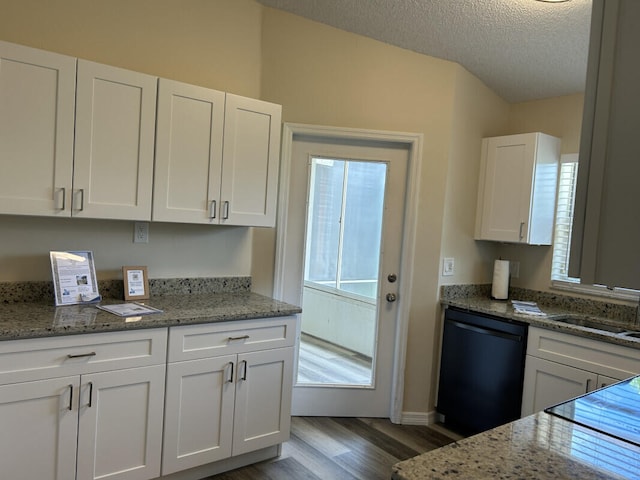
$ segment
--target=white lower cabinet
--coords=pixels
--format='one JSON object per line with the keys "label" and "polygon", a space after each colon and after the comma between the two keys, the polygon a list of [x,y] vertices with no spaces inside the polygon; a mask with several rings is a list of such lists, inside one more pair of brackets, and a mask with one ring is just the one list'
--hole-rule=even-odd
{"label": "white lower cabinet", "polygon": [[[111,479],[116,480],[145,480],[158,477],[160,473],[164,381],[166,364],[166,328],[142,331],[109,333],[0,342],[0,426],[0,460],[3,478],[70,480]],[[16,381],[20,376],[31,381]]]}
{"label": "white lower cabinet", "polygon": [[77,480],[85,479],[144,480],[159,477],[160,469],[165,365],[153,366],[92,374],[81,377],[78,436]]}
{"label": "white lower cabinet", "polygon": [[640,373],[640,355],[637,349],[622,346],[550,330],[531,327],[529,329],[522,404],[522,417],[542,410],[547,407],[560,403]]}
{"label": "white lower cabinet", "polygon": [[165,410],[165,420],[162,474],[166,475],[233,457],[282,443],[289,438],[295,330],[295,317],[285,317],[277,319],[251,320],[208,325],[172,327],[170,331]]}
{"label": "white lower cabinet", "polygon": [[0,461],[3,477],[13,479],[65,480],[75,478],[77,431],[78,422],[77,399],[72,398],[72,391],[77,391],[79,387],[79,377],[75,376],[5,385],[0,386]]}
{"label": "white lower cabinet", "polygon": [[166,328],[8,341],[0,341],[0,478],[51,480],[147,480],[173,474],[170,478],[183,478],[183,471],[196,467],[221,471],[275,456],[279,445],[289,438],[296,316],[289,316]]}

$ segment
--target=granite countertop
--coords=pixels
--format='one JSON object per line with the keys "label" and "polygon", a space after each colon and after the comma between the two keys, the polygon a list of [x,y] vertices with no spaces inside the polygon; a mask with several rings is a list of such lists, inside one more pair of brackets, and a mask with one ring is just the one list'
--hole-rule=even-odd
{"label": "granite countertop", "polygon": [[533,292],[520,289],[510,293],[510,299],[536,301],[546,316],[539,316],[517,313],[510,301],[492,300],[486,288],[471,288],[467,286],[452,286],[443,288],[440,301],[443,306],[456,308],[493,315],[506,319],[522,322],[534,326],[558,331],[640,349],[640,338],[633,337],[596,328],[562,322],[561,319],[588,320],[605,327],[616,327],[626,331],[640,332],[640,326],[637,322],[635,309],[619,305],[559,295],[551,295],[540,292]]}
{"label": "granite countertop", "polygon": [[[94,305],[74,305],[55,307],[51,299],[20,302],[8,302],[0,303],[0,340],[8,340],[137,329],[167,327],[173,326],[292,315],[302,311],[299,307],[248,291],[244,287],[229,291],[203,293],[196,289],[197,293],[186,293],[178,295],[153,295],[153,289],[151,299],[139,302],[164,311],[160,313],[127,319],[99,309]],[[101,305],[124,303],[121,299],[107,298],[100,302]]]}
{"label": "granite countertop", "polygon": [[625,479],[640,479],[640,447],[545,413],[538,413],[423,454],[397,464],[393,467],[392,480],[403,480],[536,479],[541,480],[571,479],[584,480]]}

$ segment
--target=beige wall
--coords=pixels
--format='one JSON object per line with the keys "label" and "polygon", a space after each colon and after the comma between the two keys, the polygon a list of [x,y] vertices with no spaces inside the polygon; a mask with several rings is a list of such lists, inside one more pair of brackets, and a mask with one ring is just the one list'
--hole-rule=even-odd
{"label": "beige wall", "polygon": [[[501,133],[507,128],[508,105],[459,65],[407,51],[272,9],[265,9],[263,32],[263,98],[283,104],[283,121],[289,122],[422,133],[424,137],[418,216],[417,249],[410,309],[409,339],[406,363],[404,412],[424,412],[433,408],[435,371],[437,360],[439,317],[438,293],[441,251],[458,258],[460,268],[454,279],[456,283],[472,283],[486,280],[487,251],[492,252],[495,248],[475,245],[472,239],[481,137]],[[270,292],[273,273],[274,231],[254,232],[254,284],[265,292]]]}
{"label": "beige wall", "polygon": [[[0,39],[156,75],[253,97],[260,97],[262,7],[252,0],[0,0]],[[251,275],[251,229],[151,223],[149,244],[133,244],[133,222],[45,219],[33,217],[0,217],[0,281],[35,280],[51,280],[48,251],[55,249],[93,249],[99,279],[121,278],[121,265],[147,264],[150,277]]]}
{"label": "beige wall", "polygon": [[[522,103],[512,105],[510,110],[508,134],[540,131],[561,138],[561,150],[563,154],[579,152],[580,134],[584,96],[580,94],[572,95]],[[498,250],[498,255],[503,258],[520,262],[520,277],[512,281],[512,285],[537,290],[546,291],[550,290],[551,267],[553,250],[551,246],[531,246],[511,245],[503,244]]]}

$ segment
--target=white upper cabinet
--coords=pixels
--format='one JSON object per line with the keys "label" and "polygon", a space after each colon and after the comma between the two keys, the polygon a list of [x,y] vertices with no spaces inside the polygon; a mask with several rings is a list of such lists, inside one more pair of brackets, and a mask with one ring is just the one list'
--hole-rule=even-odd
{"label": "white upper cabinet", "polygon": [[591,29],[591,36],[580,149],[569,275],[581,278],[581,283],[640,289],[640,222],[634,211],[640,201],[640,190],[638,183],[640,172],[640,143],[637,138],[640,127],[640,63],[638,59],[638,46],[640,42],[640,3],[636,0],[594,0]]}
{"label": "white upper cabinet", "polygon": [[0,41],[0,214],[52,216],[274,227],[276,214],[280,142],[281,106],[188,84],[158,78],[150,75]]}
{"label": "white upper cabinet", "polygon": [[9,214],[51,216],[70,216],[73,161],[74,117],[76,66],[75,58],[0,41],[0,172],[0,213]]}
{"label": "white upper cabinet", "polygon": [[482,143],[482,149],[475,236],[479,240],[484,240],[541,245],[550,245],[552,241],[560,149],[560,139],[541,133],[524,134],[485,138]]}
{"label": "white upper cabinet", "polygon": [[280,145],[281,106],[266,102],[230,94],[226,94],[222,180],[220,202],[220,223],[228,225],[242,225],[274,227],[276,214]]}
{"label": "white upper cabinet", "polygon": [[199,223],[218,223],[218,210],[222,164],[222,140],[223,136],[225,93],[214,90],[160,78],[159,83],[154,189],[153,220],[157,221]]}
{"label": "white upper cabinet", "polygon": [[78,59],[75,154],[72,208],[74,217],[101,218],[131,220],[151,220],[151,211],[157,77]]}
{"label": "white upper cabinet", "polygon": [[153,220],[160,221],[251,226],[274,226],[277,197],[281,106],[170,80],[159,79]]}

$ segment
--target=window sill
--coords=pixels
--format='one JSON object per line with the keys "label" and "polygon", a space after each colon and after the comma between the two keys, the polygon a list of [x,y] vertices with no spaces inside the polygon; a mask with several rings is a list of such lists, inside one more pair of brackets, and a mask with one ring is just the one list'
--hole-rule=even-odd
{"label": "window sill", "polygon": [[551,282],[551,289],[564,291],[579,294],[626,301],[637,303],[640,298],[640,292],[638,291],[622,289],[617,289],[611,290],[603,286],[591,285],[584,285],[577,283],[553,280]]}

